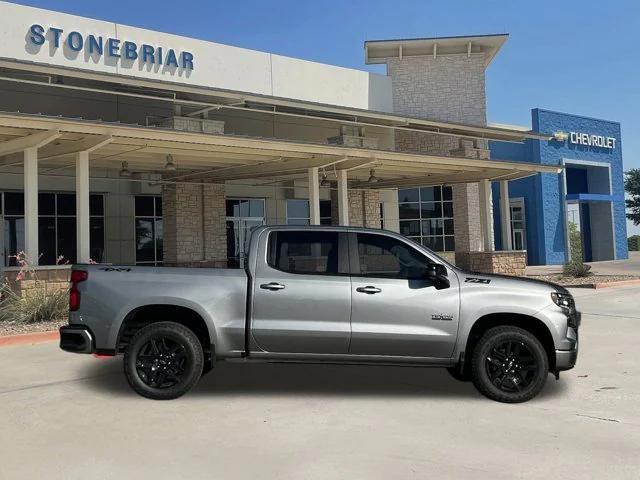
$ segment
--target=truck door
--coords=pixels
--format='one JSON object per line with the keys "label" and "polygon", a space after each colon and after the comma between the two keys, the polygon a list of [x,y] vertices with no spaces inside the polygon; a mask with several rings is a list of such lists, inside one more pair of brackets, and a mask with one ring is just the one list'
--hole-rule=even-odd
{"label": "truck door", "polygon": [[436,289],[434,281],[427,278],[426,273],[431,260],[408,241],[384,234],[350,233],[352,260],[352,337],[350,347],[350,354],[447,358],[452,355],[457,335],[459,307],[459,291],[456,275],[450,272],[447,278],[450,282],[449,288]]}
{"label": "truck door", "polygon": [[267,244],[266,263],[262,256],[258,259],[253,287],[253,298],[251,330],[254,342],[264,351],[283,353],[347,354],[350,339],[351,285],[348,270],[348,234],[327,230],[283,230],[270,231]]}

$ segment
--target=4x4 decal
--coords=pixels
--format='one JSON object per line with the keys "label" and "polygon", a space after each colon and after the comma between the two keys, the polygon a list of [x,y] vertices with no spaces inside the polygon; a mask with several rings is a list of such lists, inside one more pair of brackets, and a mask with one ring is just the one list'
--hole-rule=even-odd
{"label": "4x4 decal", "polygon": [[116,267],[103,267],[98,269],[107,272],[130,272],[131,270],[131,268]]}

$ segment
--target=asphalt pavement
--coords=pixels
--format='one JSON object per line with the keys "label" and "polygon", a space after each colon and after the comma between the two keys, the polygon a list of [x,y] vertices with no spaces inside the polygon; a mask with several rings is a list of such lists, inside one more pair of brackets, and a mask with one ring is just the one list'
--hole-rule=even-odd
{"label": "asphalt pavement", "polygon": [[540,397],[525,404],[507,405],[486,400],[468,383],[458,383],[441,369],[311,365],[221,364],[184,398],[159,403],[136,396],[123,378],[121,359],[100,359],[61,352],[54,343],[0,348],[0,479],[91,479],[95,478],[194,479],[401,479],[414,478],[481,479],[548,478],[577,479],[640,479],[640,286],[600,290],[575,290],[578,306],[584,313],[578,366],[555,381],[551,375]]}

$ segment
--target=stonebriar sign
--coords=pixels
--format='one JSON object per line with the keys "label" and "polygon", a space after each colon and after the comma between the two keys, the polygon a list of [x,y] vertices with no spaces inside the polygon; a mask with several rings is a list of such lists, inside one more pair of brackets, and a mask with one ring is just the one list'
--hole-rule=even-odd
{"label": "stonebriar sign", "polygon": [[46,28],[39,24],[34,24],[29,27],[28,41],[37,46],[42,46],[48,43],[50,48],[57,49],[63,47],[72,52],[85,52],[92,56],[102,57],[104,55],[112,59],[121,59],[133,62],[137,61],[143,64],[158,65],[189,70],[194,70],[194,57],[192,53],[185,51],[180,52],[173,49],[144,43],[139,45],[132,41],[125,41],[115,38],[92,34],[84,35],[77,31],[66,32],[61,28],[51,26]]}

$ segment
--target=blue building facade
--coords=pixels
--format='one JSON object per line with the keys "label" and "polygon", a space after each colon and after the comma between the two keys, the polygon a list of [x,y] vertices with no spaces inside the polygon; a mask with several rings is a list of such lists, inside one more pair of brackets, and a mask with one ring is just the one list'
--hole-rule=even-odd
{"label": "blue building facade", "polygon": [[[494,159],[564,166],[563,174],[540,174],[519,180],[509,182],[510,216],[512,227],[512,248],[527,250],[528,265],[562,264],[570,260],[569,228],[575,229],[580,234],[581,250],[572,255],[581,255],[584,261],[598,261],[628,258],[624,194],[624,176],[621,146],[620,123],[534,108],[532,114],[532,130],[555,135],[550,141],[529,140],[521,144],[492,141],[490,147]],[[500,197],[499,184],[493,183],[494,232],[501,232]],[[496,250],[504,249],[499,233],[495,237]]]}

